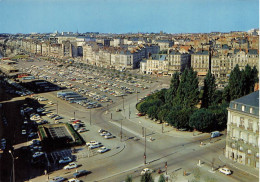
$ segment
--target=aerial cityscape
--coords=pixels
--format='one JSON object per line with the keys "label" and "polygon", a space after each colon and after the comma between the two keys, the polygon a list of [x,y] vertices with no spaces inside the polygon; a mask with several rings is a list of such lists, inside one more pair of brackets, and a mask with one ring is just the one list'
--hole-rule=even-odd
{"label": "aerial cityscape", "polygon": [[77,182],[81,181],[104,182],[237,182],[259,181],[259,20],[259,2],[255,0],[246,1],[236,0],[225,1],[185,0],[139,0],[99,0],[33,0],[0,0],[0,182],[58,182],[62,181]]}

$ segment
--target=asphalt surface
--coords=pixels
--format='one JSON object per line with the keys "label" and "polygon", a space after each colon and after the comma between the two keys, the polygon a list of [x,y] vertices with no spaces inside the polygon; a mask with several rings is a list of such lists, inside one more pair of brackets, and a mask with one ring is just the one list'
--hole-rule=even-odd
{"label": "asphalt surface", "polygon": [[[77,163],[81,165],[77,170],[84,169],[91,171],[92,173],[86,176],[79,178],[84,181],[123,181],[127,175],[132,175],[135,182],[141,179],[140,173],[143,168],[148,167],[156,171],[160,168],[161,170],[165,171],[165,162],[167,162],[167,172],[178,181],[193,179],[193,170],[199,167],[201,180],[210,177],[216,179],[216,181],[258,181],[258,179],[231,167],[233,174],[229,176],[222,174],[217,171],[210,171],[213,163],[213,168],[216,169],[221,166],[228,165],[219,160],[219,156],[223,154],[223,150],[225,147],[225,134],[220,137],[209,140],[209,134],[205,134],[186,132],[180,132],[169,126],[164,126],[164,132],[162,132],[162,125],[154,122],[144,117],[137,117],[136,112],[135,105],[140,98],[145,96],[155,90],[168,86],[166,83],[162,82],[163,78],[159,78],[158,81],[151,84],[151,89],[140,90],[141,93],[128,95],[123,98],[115,98],[115,101],[106,107],[99,108],[91,110],[91,118],[90,115],[90,110],[83,107],[77,104],[71,104],[56,97],[56,92],[41,93],[41,95],[49,100],[41,102],[46,105],[46,108],[64,117],[61,121],[66,122],[69,118],[73,118],[75,112],[75,118],[82,120],[89,131],[82,133],[82,136],[86,142],[93,140],[103,142],[101,143],[112,150],[103,154],[96,154],[96,150],[90,151],[84,146],[78,147],[78,151],[75,155]],[[49,178],[60,176],[71,178],[76,169],[65,171],[61,166],[46,175],[36,176],[32,176],[30,181],[45,181]],[[97,132],[100,128],[110,131],[116,138],[107,140],[100,136]],[[146,160],[147,164],[144,164],[144,159],[145,143],[146,145]],[[46,104],[51,101],[59,104],[53,106]],[[143,127],[146,131],[146,142],[143,136]],[[183,178],[182,171],[186,171],[188,175]],[[152,177],[156,178],[159,174],[154,172]],[[116,112],[116,108],[121,108],[122,112]],[[197,166],[200,159],[201,165]],[[121,128],[123,133],[121,138]],[[204,145],[200,145],[202,141]]]}

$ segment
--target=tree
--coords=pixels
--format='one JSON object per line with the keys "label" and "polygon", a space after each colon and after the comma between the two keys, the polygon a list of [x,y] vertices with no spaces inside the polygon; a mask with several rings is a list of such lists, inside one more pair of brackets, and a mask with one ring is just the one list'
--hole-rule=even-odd
{"label": "tree", "polygon": [[166,102],[171,104],[171,106],[173,102],[173,98],[176,96],[178,87],[179,87],[180,80],[179,73],[177,72],[173,74],[171,81],[170,87],[165,94],[165,98]]}
{"label": "tree", "polygon": [[166,121],[170,124],[178,129],[183,128],[189,129],[189,120],[190,116],[192,113],[192,109],[190,108],[183,108],[180,106],[179,106],[172,108],[172,109],[166,117]]}
{"label": "tree", "polygon": [[162,173],[159,178],[158,182],[166,182],[166,181],[165,177]]}
{"label": "tree", "polygon": [[127,178],[126,176],[125,182],[132,182],[133,181],[132,176],[127,175]]}
{"label": "tree", "polygon": [[229,92],[229,96],[230,100],[228,100],[228,101],[236,99],[243,96],[242,81],[241,83],[242,78],[242,74],[240,70],[238,65],[236,65],[234,69],[231,71],[229,80],[228,89],[227,89]]}
{"label": "tree", "polygon": [[158,107],[155,105],[153,105],[149,107],[147,111],[148,117],[150,117],[152,119],[158,119],[157,113]]}
{"label": "tree", "polygon": [[215,78],[213,74],[212,75],[210,70],[209,70],[204,80],[204,84],[202,100],[202,106],[203,108],[207,108],[214,103],[214,99],[216,90],[216,87]]}
{"label": "tree", "polygon": [[208,109],[203,108],[196,111],[190,116],[189,123],[190,127],[191,127],[198,130],[199,131],[208,132],[214,130],[215,128],[214,116],[212,112]]}
{"label": "tree", "polygon": [[192,68],[190,69],[185,69],[181,77],[180,83],[177,92],[176,97],[174,100],[174,104],[182,105],[182,106],[187,108],[195,106],[198,103],[199,99],[198,80],[197,76],[197,72],[195,72]]}
{"label": "tree", "polygon": [[152,179],[151,173],[144,173],[146,174],[142,175],[141,180],[141,182],[154,182],[153,177]]}

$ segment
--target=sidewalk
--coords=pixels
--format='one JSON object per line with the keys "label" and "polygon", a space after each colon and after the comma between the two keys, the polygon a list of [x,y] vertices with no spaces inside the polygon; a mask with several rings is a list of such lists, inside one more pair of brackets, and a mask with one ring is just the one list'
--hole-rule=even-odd
{"label": "sidewalk", "polygon": [[253,176],[257,178],[259,178],[259,171],[256,169],[251,168],[247,166],[241,164],[227,158],[222,154],[220,155],[219,156],[219,160],[226,164],[228,166],[234,167],[235,168],[248,174]]}

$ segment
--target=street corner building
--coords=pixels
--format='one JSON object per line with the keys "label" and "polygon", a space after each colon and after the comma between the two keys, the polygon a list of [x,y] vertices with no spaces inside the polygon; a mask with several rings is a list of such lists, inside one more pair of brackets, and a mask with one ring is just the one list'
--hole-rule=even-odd
{"label": "street corner building", "polygon": [[226,143],[226,151],[225,156],[230,159],[241,164],[254,168],[259,169],[259,109],[259,90],[248,95],[242,97],[238,99],[231,101],[228,110],[227,134]]}

